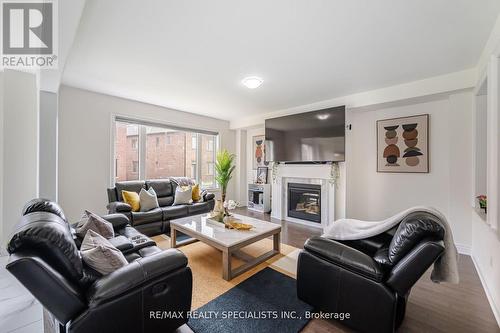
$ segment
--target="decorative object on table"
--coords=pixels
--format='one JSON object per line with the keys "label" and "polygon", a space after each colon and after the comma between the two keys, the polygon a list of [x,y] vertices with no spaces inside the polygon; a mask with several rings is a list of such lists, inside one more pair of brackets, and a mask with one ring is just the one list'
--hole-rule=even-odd
{"label": "decorative object on table", "polygon": [[429,114],[381,120],[377,121],[377,172],[412,173],[429,173]]}
{"label": "decorative object on table", "polygon": [[266,167],[258,167],[257,170],[256,184],[267,184],[268,172],[268,168]]}
{"label": "decorative object on table", "polygon": [[221,189],[221,194],[222,210],[220,206],[220,203],[216,203],[218,210],[214,209],[212,218],[219,222],[223,222],[223,218],[229,214],[227,207],[223,207],[226,201],[227,186],[232,177],[232,174],[235,168],[234,161],[236,155],[230,153],[225,149],[217,153],[215,166],[216,172],[215,180]]}
{"label": "decorative object on table", "polygon": [[483,209],[486,214],[487,212],[487,196],[485,195],[480,195],[475,198],[478,199],[478,201],[480,209]]}
{"label": "decorative object on table", "polygon": [[253,169],[258,169],[256,168],[264,166],[266,165],[265,158],[265,136],[261,135],[262,136],[254,136],[252,141],[253,143]]}

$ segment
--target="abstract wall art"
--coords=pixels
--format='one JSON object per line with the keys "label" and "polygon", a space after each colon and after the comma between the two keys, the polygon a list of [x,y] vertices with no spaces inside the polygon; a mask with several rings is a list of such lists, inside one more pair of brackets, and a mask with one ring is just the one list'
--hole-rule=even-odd
{"label": "abstract wall art", "polygon": [[381,120],[377,121],[377,172],[414,173],[429,173],[429,114],[415,116],[389,119]]}
{"label": "abstract wall art", "polygon": [[265,159],[265,147],[264,143],[265,139],[265,136],[254,136],[253,139],[253,169],[258,169],[256,168],[266,166]]}

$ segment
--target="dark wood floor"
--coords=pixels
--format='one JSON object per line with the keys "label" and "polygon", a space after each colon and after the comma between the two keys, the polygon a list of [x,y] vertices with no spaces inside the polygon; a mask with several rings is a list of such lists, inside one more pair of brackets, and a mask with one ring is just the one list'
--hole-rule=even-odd
{"label": "dark wood floor", "polygon": [[[443,284],[436,284],[430,281],[430,271],[425,274],[416,284],[413,288],[408,302],[406,316],[399,332],[421,333],[426,332],[451,332],[455,333],[468,332],[500,332],[498,325],[495,319],[484,291],[477,272],[470,257],[464,255],[460,255],[459,265],[460,281],[459,285]],[[292,223],[287,223],[271,218],[269,214],[256,213],[245,208],[239,208],[236,213],[261,219],[282,225],[282,243],[302,249],[305,241],[311,236],[322,234],[320,229]],[[337,332],[351,332],[338,323],[324,320],[313,320],[303,329],[302,333]]]}

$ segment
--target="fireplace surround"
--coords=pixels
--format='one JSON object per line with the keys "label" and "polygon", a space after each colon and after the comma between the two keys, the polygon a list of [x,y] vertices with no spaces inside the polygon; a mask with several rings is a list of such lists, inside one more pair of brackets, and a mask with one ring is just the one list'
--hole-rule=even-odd
{"label": "fireplace surround", "polygon": [[288,216],[321,224],[321,185],[314,184],[294,183],[290,182],[288,185],[288,201],[287,206]]}

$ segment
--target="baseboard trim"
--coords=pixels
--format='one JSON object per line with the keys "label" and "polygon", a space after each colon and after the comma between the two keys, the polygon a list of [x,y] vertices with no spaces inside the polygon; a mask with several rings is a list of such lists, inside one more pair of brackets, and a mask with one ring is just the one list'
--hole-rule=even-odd
{"label": "baseboard trim", "polygon": [[457,249],[458,253],[471,256],[471,246],[462,244],[458,244],[456,243],[455,245]]}
{"label": "baseboard trim", "polygon": [[471,254],[471,258],[479,277],[484,290],[493,313],[498,325],[499,325],[500,328],[500,312],[493,300],[493,298],[484,278],[483,274],[474,256],[472,255]]}

